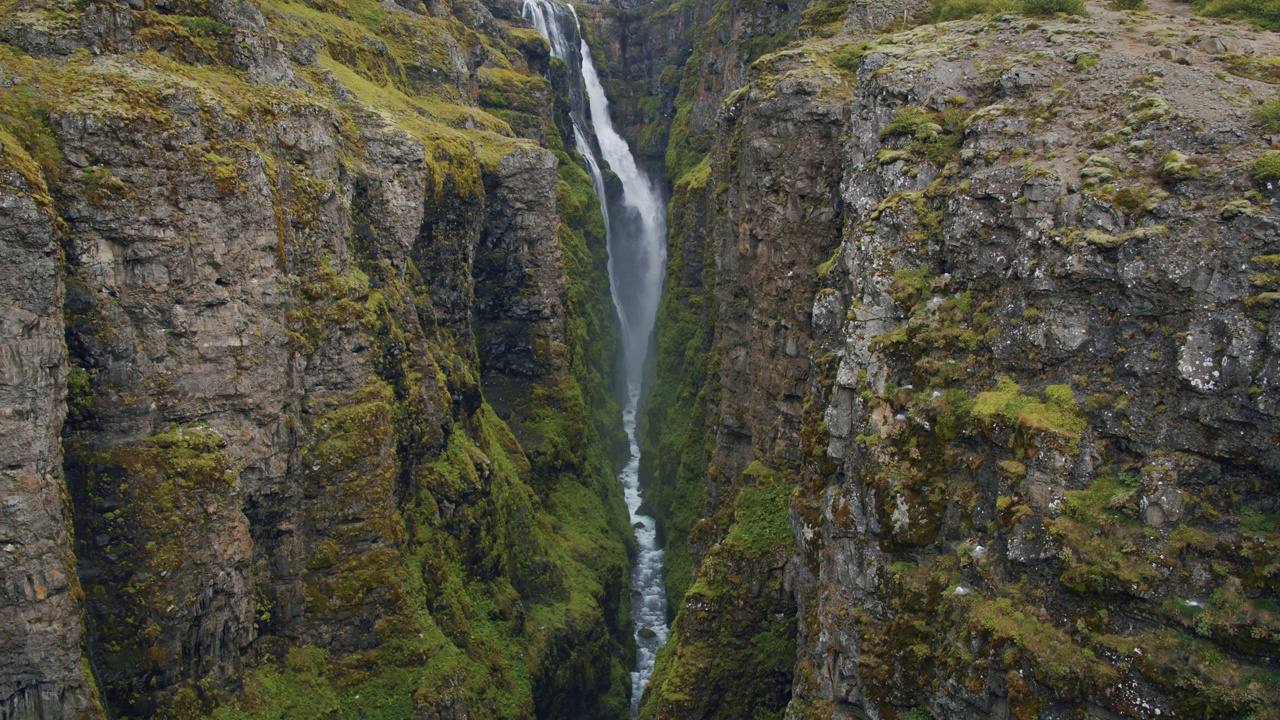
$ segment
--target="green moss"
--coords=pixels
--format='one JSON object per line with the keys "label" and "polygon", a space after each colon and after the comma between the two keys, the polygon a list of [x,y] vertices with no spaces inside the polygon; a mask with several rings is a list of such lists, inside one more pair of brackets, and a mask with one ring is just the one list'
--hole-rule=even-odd
{"label": "green moss", "polygon": [[1255,109],[1254,114],[1255,119],[1262,127],[1266,132],[1273,133],[1280,132],[1280,96],[1270,98]]}
{"label": "green moss", "polygon": [[73,367],[68,370],[67,377],[67,397],[66,401],[69,421],[75,423],[83,422],[89,418],[92,412],[93,402],[92,380],[88,372],[80,368]]}
{"label": "green moss", "polygon": [[1245,510],[1240,525],[1241,532],[1262,533],[1274,533],[1280,530],[1280,513],[1263,513],[1252,510]]}
{"label": "green moss", "polygon": [[[734,505],[734,521],[723,542],[730,544],[746,558],[757,558],[790,546],[792,541],[788,499],[793,487],[783,482],[771,471],[763,470],[755,475],[760,480],[741,489]],[[745,475],[752,476],[749,468]]]}
{"label": "green moss", "polygon": [[1157,173],[1161,179],[1171,182],[1177,182],[1200,178],[1203,173],[1203,169],[1209,162],[1207,158],[1196,156],[1189,156],[1177,151],[1170,151],[1162,157]]}
{"label": "green moss", "polygon": [[204,154],[204,159],[208,166],[210,174],[219,191],[227,195],[238,187],[241,169],[238,163],[231,159],[210,151]]}
{"label": "green moss", "polygon": [[1226,655],[1210,642],[1173,630],[1156,630],[1134,638],[1110,638],[1106,641],[1112,650],[1132,659],[1134,666],[1160,689],[1170,694],[1174,711],[1180,716],[1225,720],[1229,718],[1266,718],[1280,700],[1280,676],[1266,665],[1243,662]]}
{"label": "green moss", "polygon": [[710,176],[711,169],[708,157],[704,157],[699,163],[681,176],[676,183],[677,190],[685,193],[696,192],[705,189]]}
{"label": "green moss", "polygon": [[840,256],[840,248],[837,249],[830,258],[817,266],[816,270],[817,274],[819,278],[825,278],[835,266]]}
{"label": "green moss", "polygon": [[1074,399],[1069,385],[1050,385],[1045,390],[1045,401],[1021,393],[1021,386],[1006,377],[998,382],[997,390],[979,393],[972,404],[973,415],[987,423],[999,418],[1032,432],[1055,434],[1071,442],[1074,447],[1086,425],[1086,421]]}
{"label": "green moss", "polygon": [[[586,175],[567,155],[560,155],[560,244],[566,271],[566,374],[537,389],[543,412],[530,418],[541,441],[522,446],[506,424],[481,403],[480,370],[467,334],[437,325],[432,283],[418,275],[417,255],[393,269],[370,245],[370,221],[353,202],[351,252],[326,254],[312,243],[337,194],[363,183],[365,133],[406,131],[423,140],[428,214],[464,225],[485,192],[481,176],[514,149],[531,146],[485,106],[516,120],[539,114],[552,100],[547,81],[523,71],[526,63],[506,41],[448,17],[388,12],[372,0],[266,0],[262,5],[272,35],[285,42],[320,37],[319,66],[294,67],[319,95],[247,82],[219,42],[231,29],[206,17],[135,13],[135,39],[163,51],[42,61],[0,46],[5,72],[40,80],[26,88],[0,88],[0,163],[46,195],[46,180],[100,205],[117,206],[133,197],[128,180],[96,166],[58,178],[63,163],[47,121],[49,113],[84,114],[147,138],[174,129],[173,98],[194,98],[210,140],[188,150],[187,160],[223,193],[238,192],[260,158],[276,197],[281,278],[286,278],[289,351],[304,357],[333,351],[333,343],[365,337],[374,374],[348,393],[307,393],[305,412],[289,416],[289,432],[297,439],[306,568],[303,615],[285,628],[266,562],[252,569],[261,655],[246,673],[244,694],[215,712],[233,718],[397,718],[448,714],[450,703],[483,717],[625,717],[629,637],[627,571],[630,531],[610,457],[621,436],[619,413],[610,393],[615,334],[608,296],[603,224]],[[190,428],[112,450],[101,464],[111,472],[75,468],[82,538],[96,538],[119,525],[129,539],[157,535],[155,547],[121,548],[120,576],[100,579],[91,623],[105,624],[110,609],[119,620],[93,655],[130,672],[101,678],[115,707],[161,717],[145,684],[163,673],[147,629],[164,621],[151,610],[166,589],[147,565],[169,563],[206,527],[194,519],[213,490],[171,494],[166,485],[200,481],[206,471],[226,473],[220,449],[195,450]],[[271,151],[260,135],[290,112],[334,123],[339,135],[336,174],[318,176]],[[299,647],[278,657],[282,630],[321,638],[320,625],[350,633],[364,649],[339,653]],[[77,370],[69,376],[71,427],[92,421],[97,379]],[[452,61],[458,50],[485,56],[473,99],[455,80]],[[213,710],[203,689],[185,685],[175,690],[170,718]],[[215,503],[214,519],[230,528],[240,501]],[[112,514],[113,493],[127,497],[130,510]],[[138,580],[159,583],[122,593],[139,567]],[[453,229],[440,222],[435,240],[444,245]],[[104,604],[128,596],[129,607]]]}
{"label": "green moss", "polygon": [[1140,128],[1147,124],[1165,119],[1171,112],[1171,107],[1163,97],[1157,94],[1149,94],[1144,96],[1133,106],[1132,111],[1125,119],[1126,126],[1132,128]]}
{"label": "green moss", "polygon": [[[1049,522],[1051,531],[1066,546],[1061,582],[1079,592],[1098,593],[1128,593],[1145,591],[1160,582],[1162,576],[1142,549],[1144,535],[1137,519],[1137,495],[1141,480],[1135,475],[1100,476],[1084,491],[1067,491],[1064,515]],[[1171,539],[1172,548],[1166,548],[1166,553],[1178,553],[1177,540]]]}
{"label": "green moss", "polygon": [[903,106],[895,111],[891,121],[880,130],[879,135],[882,140],[891,137],[903,135],[913,137],[922,132],[931,130],[932,118],[929,112],[925,108],[917,106]]}
{"label": "green moss", "polygon": [[[710,152],[713,138],[709,131],[696,131],[691,126],[694,120],[692,113],[693,104],[691,99],[677,98],[675,118],[671,122],[665,158],[668,176],[677,179],[702,162]],[[687,67],[694,66],[691,60]]]}
{"label": "green moss", "polygon": [[802,26],[818,28],[836,23],[843,23],[848,7],[848,0],[822,0],[802,11]]}
{"label": "green moss", "polygon": [[[1048,621],[1034,609],[1016,604],[1009,598],[1000,597],[993,600],[976,599],[971,606],[969,619],[971,628],[984,635],[994,644],[1010,646],[1015,653],[1027,659],[1036,673],[1036,678],[1064,694],[1089,693],[1098,692],[1119,679],[1119,674],[1114,668],[1074,641],[1069,634]],[[1013,665],[1006,656],[1006,664]]]}
{"label": "green moss", "polygon": [[0,183],[21,193],[31,195],[46,214],[54,218],[53,200],[48,188],[58,182],[62,163],[62,156],[49,124],[48,108],[30,87],[0,89],[0,170],[15,172],[21,179],[21,187],[16,186],[13,180],[3,179]]}
{"label": "green moss", "polygon": [[1099,230],[1089,229],[1084,232],[1085,241],[1104,249],[1113,249],[1118,247],[1124,243],[1128,238],[1124,235],[1115,236]]}
{"label": "green moss", "polygon": [[[660,651],[647,703],[642,707],[641,718],[657,717],[660,705],[664,712],[697,712],[702,717],[719,719],[781,716],[789,698],[795,651],[794,609],[781,591],[781,574],[767,572],[792,553],[788,496],[794,486],[782,481],[777,474],[761,466],[746,477],[749,484],[740,490],[731,510],[733,519],[724,540],[704,557],[696,582],[689,588],[672,628],[672,637]],[[747,587],[760,587],[760,592],[750,592]]]}
{"label": "green moss", "polygon": [[128,714],[147,715],[161,710],[161,702],[144,678],[180,666],[182,647],[170,637],[173,608],[200,601],[193,591],[214,580],[210,573],[237,572],[235,567],[202,568],[193,564],[213,540],[246,532],[238,495],[238,479],[223,452],[225,441],[203,426],[176,426],[165,432],[106,451],[88,454],[74,441],[68,449],[68,482],[77,507],[76,523],[77,557],[100,569],[86,584],[86,615],[98,677],[107,701]]}
{"label": "green moss", "polygon": [[543,115],[551,99],[551,89],[549,83],[541,77],[528,75],[505,69],[484,67],[478,71],[478,100],[481,106],[490,109],[504,109]]}
{"label": "green moss", "polygon": [[1128,186],[1117,191],[1112,199],[1113,204],[1118,208],[1129,214],[1137,214],[1151,211],[1168,197],[1167,193],[1158,189],[1151,189],[1141,186]]}
{"label": "green moss", "polygon": [[963,142],[963,131],[967,116],[960,108],[948,106],[943,112],[932,112],[917,106],[905,106],[896,110],[891,122],[880,130],[880,139],[886,140],[896,137],[910,138],[905,149],[880,149],[876,159],[881,165],[912,158],[926,160],[940,167],[944,166],[956,156]]}
{"label": "green moss", "polygon": [[956,629],[965,627],[964,607],[953,600],[954,574],[938,564],[899,562],[893,565],[888,578],[882,581],[886,591],[884,614],[873,615],[860,609],[854,609],[849,620],[856,622],[860,648],[857,664],[859,673],[866,684],[868,697],[887,715],[919,702],[920,696],[937,688],[940,676],[959,666],[961,657],[952,638]]}

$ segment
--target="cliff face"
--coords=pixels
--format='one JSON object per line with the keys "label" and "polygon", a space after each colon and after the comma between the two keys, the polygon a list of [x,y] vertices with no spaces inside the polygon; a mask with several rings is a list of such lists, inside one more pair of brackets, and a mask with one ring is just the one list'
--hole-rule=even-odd
{"label": "cliff face", "polygon": [[[695,219],[673,237],[650,428],[666,455],[647,478],[692,570],[643,713],[651,717],[1097,717],[1270,717],[1274,704],[1274,506],[1275,360],[1271,261],[1277,240],[1267,132],[1253,117],[1256,101],[1274,93],[1259,59],[1277,51],[1273,37],[1169,14],[1133,16],[1090,5],[1091,19],[982,18],[870,35],[858,26],[756,60],[745,87],[723,101],[708,162],[677,182],[671,218]],[[789,538],[767,532],[777,521],[790,527]]]}
{"label": "cliff face", "polygon": [[481,5],[403,9],[382,4],[219,4],[72,7],[32,2],[6,10],[1,44],[5,291],[16,311],[5,317],[5,513],[2,518],[6,588],[0,611],[0,690],[6,719],[97,716],[194,717],[214,711],[232,716],[601,717],[626,713],[628,527],[606,449],[621,430],[608,388],[615,333],[608,296],[602,221],[585,173],[564,150],[546,45],[533,31],[498,21]]}
{"label": "cliff face", "polygon": [[0,610],[0,641],[7,650],[0,659],[0,691],[4,698],[0,711],[7,717],[74,717],[97,706],[93,687],[82,661],[83,628],[79,617],[82,595],[69,540],[70,508],[65,490],[59,434],[66,411],[66,352],[61,307],[64,294],[56,222],[48,192],[35,162],[7,131],[0,136],[5,148],[0,170],[5,199],[0,208],[0,261],[3,265],[5,317],[0,323],[5,355],[0,377],[0,430],[5,438],[0,490],[5,502],[0,516],[1,560],[5,585]]}
{"label": "cliff face", "polygon": [[606,82],[619,128],[629,139],[637,154],[656,168],[663,168],[672,184],[711,150],[718,107],[724,97],[744,84],[751,61],[796,40],[811,37],[817,27],[845,14],[847,2],[784,3],[749,0],[657,0],[653,2],[586,5],[579,11],[588,22],[589,36],[600,67],[608,74]]}

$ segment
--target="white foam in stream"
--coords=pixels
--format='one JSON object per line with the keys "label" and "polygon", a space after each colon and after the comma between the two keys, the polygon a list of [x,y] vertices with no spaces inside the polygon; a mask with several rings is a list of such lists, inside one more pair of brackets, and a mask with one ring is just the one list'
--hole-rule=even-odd
{"label": "white foam in stream", "polygon": [[[571,115],[575,149],[584,157],[603,211],[608,232],[609,270],[613,299],[621,324],[628,393],[622,417],[631,452],[620,478],[638,544],[638,557],[631,574],[632,592],[631,612],[637,628],[638,653],[632,677],[632,717],[637,714],[639,700],[653,671],[657,651],[667,639],[665,586],[662,579],[663,550],[658,546],[654,519],[638,513],[642,502],[638,476],[640,450],[636,437],[636,416],[646,356],[661,293],[666,257],[665,206],[653,184],[638,166],[626,142],[614,128],[609,116],[607,99],[573,6],[546,0],[525,0],[522,13],[550,43],[552,56],[565,61],[571,72],[579,71],[587,102],[575,102]],[[608,168],[616,175],[622,187],[622,206],[611,213],[601,166],[590,141],[589,127],[594,129],[594,139]],[[579,36],[579,57],[572,56],[572,39]],[[647,639],[638,635],[645,627],[655,634]],[[590,127],[583,114],[589,111]]]}

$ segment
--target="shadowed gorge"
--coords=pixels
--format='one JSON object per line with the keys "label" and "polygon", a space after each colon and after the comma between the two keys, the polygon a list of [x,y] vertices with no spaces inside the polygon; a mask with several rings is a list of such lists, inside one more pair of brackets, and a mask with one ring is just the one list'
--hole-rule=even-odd
{"label": "shadowed gorge", "polygon": [[[621,327],[621,364],[625,373],[624,430],[627,436],[629,456],[619,475],[637,542],[637,551],[632,570],[632,612],[636,627],[637,658],[632,680],[631,716],[635,717],[642,691],[653,671],[657,651],[667,637],[667,603],[662,575],[663,551],[658,545],[654,519],[643,513],[638,474],[641,452],[635,436],[637,404],[642,392],[645,366],[665,259],[665,224],[656,189],[637,165],[625,141],[614,130],[589,46],[581,36],[580,19],[572,7],[543,0],[526,0],[522,12],[550,43],[552,56],[565,62],[569,71],[571,107],[570,114],[576,148],[585,161],[602,204],[607,230],[611,292]],[[621,196],[610,196],[596,152],[597,145],[605,166],[620,180]],[[579,37],[577,49],[570,41]]]}
{"label": "shadowed gorge", "polygon": [[1274,718],[1280,713],[1280,364],[1280,37],[1271,5],[1233,0],[618,0],[569,4],[553,0],[7,0],[0,12],[0,720],[147,718],[170,720],[756,719],[803,720]]}

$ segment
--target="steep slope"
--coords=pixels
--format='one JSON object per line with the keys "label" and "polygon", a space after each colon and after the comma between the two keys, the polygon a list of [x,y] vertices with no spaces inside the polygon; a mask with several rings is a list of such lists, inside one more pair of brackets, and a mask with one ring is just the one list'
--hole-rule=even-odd
{"label": "steep slope", "polygon": [[673,242],[650,425],[671,451],[649,477],[673,527],[686,534],[691,578],[644,708],[647,717],[1270,717],[1275,711],[1274,479],[1275,369],[1272,259],[1278,237],[1268,134],[1252,117],[1258,101],[1272,97],[1274,36],[1172,13],[1124,13],[1090,4],[1090,18],[997,16],[870,34],[852,19],[842,32],[762,57],[744,86],[721,103],[710,161],[677,182],[672,212]]}
{"label": "steep slope", "polygon": [[603,225],[588,177],[564,145],[563,77],[534,31],[497,20],[480,4],[411,7],[339,2],[224,2],[143,6],[9,3],[0,29],[5,162],[6,262],[15,267],[5,293],[23,310],[4,326],[17,345],[5,369],[14,408],[9,482],[16,493],[3,518],[6,569],[5,634],[0,685],[5,717],[444,717],[619,717],[627,709],[629,527],[609,455],[621,432],[610,391],[615,331],[608,297]]}

